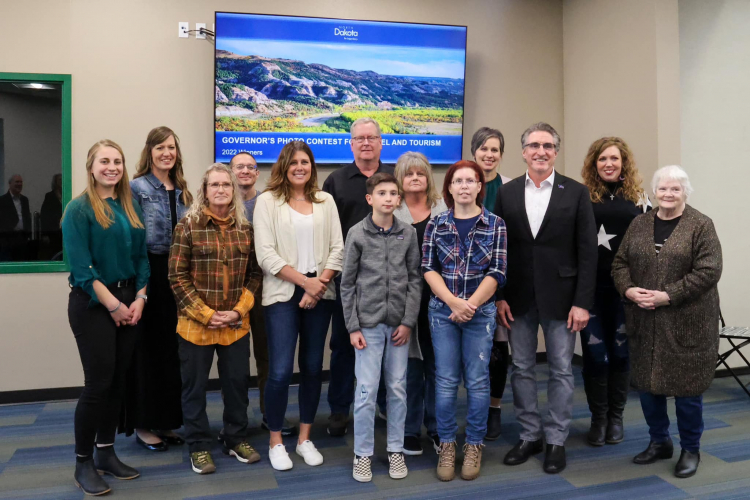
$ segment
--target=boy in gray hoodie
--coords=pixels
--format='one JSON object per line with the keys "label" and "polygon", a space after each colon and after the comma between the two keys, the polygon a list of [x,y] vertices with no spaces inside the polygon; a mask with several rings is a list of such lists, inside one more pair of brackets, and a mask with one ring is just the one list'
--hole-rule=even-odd
{"label": "boy in gray hoodie", "polygon": [[351,342],[356,351],[355,373],[357,381],[354,406],[354,459],[353,478],[362,483],[372,480],[371,457],[374,452],[374,423],[377,395],[382,365],[384,369],[388,403],[387,444],[390,477],[396,479],[405,478],[408,472],[403,455],[404,431],[406,412],[406,374],[411,331],[415,327],[420,304],[421,287],[419,242],[414,228],[396,219],[392,214],[400,202],[399,187],[394,176],[387,173],[376,173],[367,180],[367,200],[373,209],[372,213],[350,229],[346,239],[345,258],[340,290],[345,319]]}

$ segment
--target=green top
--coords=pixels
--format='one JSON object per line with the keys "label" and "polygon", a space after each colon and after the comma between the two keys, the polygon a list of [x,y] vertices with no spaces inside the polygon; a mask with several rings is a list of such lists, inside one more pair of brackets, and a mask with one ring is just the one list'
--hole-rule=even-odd
{"label": "green top", "polygon": [[[131,278],[135,278],[136,290],[140,290],[148,283],[150,271],[147,253],[145,229],[132,227],[126,214],[119,201],[111,198],[105,199],[114,212],[114,223],[105,230],[96,220],[94,212],[85,194],[74,199],[67,205],[62,221],[63,243],[70,265],[71,273],[68,280],[72,287],[80,287],[91,296],[90,308],[99,303],[92,284],[96,279],[106,285]],[[142,216],[140,207],[134,202],[134,208],[142,221]]]}
{"label": "green top", "polygon": [[486,209],[494,214],[495,214],[495,206],[496,196],[498,191],[503,182],[499,172],[494,179],[485,185],[485,196],[483,204]]}

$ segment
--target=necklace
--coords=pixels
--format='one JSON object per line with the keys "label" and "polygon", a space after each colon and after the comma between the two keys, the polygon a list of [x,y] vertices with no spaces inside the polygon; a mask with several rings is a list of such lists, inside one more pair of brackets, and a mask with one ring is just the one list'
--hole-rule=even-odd
{"label": "necklace", "polygon": [[296,201],[298,201],[302,202],[307,201],[306,198],[292,198]]}

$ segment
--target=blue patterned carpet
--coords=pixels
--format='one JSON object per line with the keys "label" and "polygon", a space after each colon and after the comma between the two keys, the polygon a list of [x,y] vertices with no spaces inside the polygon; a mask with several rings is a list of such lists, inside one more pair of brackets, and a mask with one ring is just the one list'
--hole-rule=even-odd
{"label": "blue patterned carpet", "polygon": [[[267,434],[259,428],[258,391],[251,391],[251,444],[262,453],[263,461],[247,466],[214,450],[217,473],[201,477],[190,470],[187,447],[173,447],[165,453],[146,452],[131,439],[120,436],[116,448],[123,461],[141,470],[142,476],[134,481],[109,480],[114,497],[122,499],[205,499],[218,500],[288,498],[310,499],[353,498],[360,500],[383,498],[450,499],[625,499],[750,499],[750,400],[732,378],[717,379],[705,396],[705,431],[702,442],[702,464],[696,477],[679,480],[671,474],[677,458],[647,466],[634,465],[630,458],[648,445],[648,434],[637,397],[632,392],[626,412],[626,440],[619,445],[594,448],[584,443],[589,417],[579,373],[577,369],[574,419],[568,444],[568,468],[560,475],[546,475],[541,468],[542,454],[515,468],[502,465],[502,458],[516,440],[519,431],[513,415],[510,390],[506,391],[503,409],[503,437],[486,445],[481,476],[471,483],[458,479],[444,484],[435,479],[436,456],[425,439],[425,455],[407,458],[409,476],[401,481],[388,478],[385,448],[385,423],[377,419],[376,448],[372,483],[360,484],[352,479],[352,428],[345,438],[331,438],[325,432],[328,410],[324,393],[312,439],[326,459],[321,467],[308,467],[294,452],[294,436],[285,442],[295,465],[291,471],[274,472],[267,459]],[[73,484],[73,435],[72,420],[75,402],[61,402],[0,407],[0,499],[80,499],[85,496]],[[220,429],[222,408],[219,393],[209,394],[209,417],[216,432]],[[545,404],[546,365],[539,368],[540,403]],[[296,389],[292,391],[288,415],[292,421],[297,420]],[[462,394],[459,400],[459,415],[465,414],[465,398]],[[674,407],[670,402],[670,414],[674,423]]]}

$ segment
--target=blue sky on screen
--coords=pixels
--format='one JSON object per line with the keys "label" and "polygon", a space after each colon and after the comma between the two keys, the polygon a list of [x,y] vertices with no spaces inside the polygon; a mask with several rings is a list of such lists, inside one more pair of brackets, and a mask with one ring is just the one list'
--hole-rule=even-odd
{"label": "blue sky on screen", "polygon": [[254,55],[272,58],[281,58],[299,60],[309,64],[314,63],[323,64],[333,68],[360,71],[370,70],[385,75],[464,79],[465,55],[464,50],[454,50],[442,48],[416,47],[405,47],[390,45],[338,44],[234,38],[217,39],[217,49],[230,51],[240,55]]}

